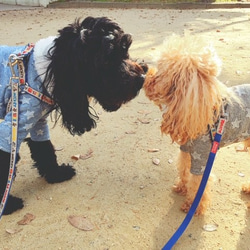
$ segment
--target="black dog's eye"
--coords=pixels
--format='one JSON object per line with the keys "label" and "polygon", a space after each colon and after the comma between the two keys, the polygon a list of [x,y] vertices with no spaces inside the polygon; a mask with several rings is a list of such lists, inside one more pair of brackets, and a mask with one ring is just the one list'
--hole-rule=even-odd
{"label": "black dog's eye", "polygon": [[128,50],[132,42],[132,38],[130,34],[126,34],[122,37],[121,42],[121,48],[126,51]]}
{"label": "black dog's eye", "polygon": [[105,40],[106,39],[109,41],[111,41],[115,39],[115,37],[113,33],[111,31],[109,34],[105,36]]}
{"label": "black dog's eye", "polygon": [[123,43],[121,47],[125,50],[129,49],[128,48],[126,43]]}
{"label": "black dog's eye", "polygon": [[104,53],[105,56],[109,56],[115,48],[115,36],[113,32],[109,31],[108,34],[103,37],[102,44],[103,49]]}

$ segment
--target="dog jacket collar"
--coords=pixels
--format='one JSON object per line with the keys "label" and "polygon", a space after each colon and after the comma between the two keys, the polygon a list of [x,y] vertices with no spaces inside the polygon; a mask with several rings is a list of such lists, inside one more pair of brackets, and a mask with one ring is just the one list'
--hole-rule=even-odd
{"label": "dog jacket collar", "polygon": [[[25,57],[29,56],[30,53],[32,53],[35,45],[33,43],[29,44],[28,44],[24,51],[21,52],[16,55],[14,54],[10,55],[9,63],[9,67],[11,68],[12,77],[14,77],[19,80],[19,89],[21,89],[21,93],[25,92],[33,96],[50,105],[54,105],[54,101],[49,97],[43,94],[29,86],[25,76],[27,72],[27,70],[24,65],[23,60]],[[12,98],[11,98],[8,103],[7,112],[9,112],[11,108],[11,106]],[[19,76],[18,77],[15,73],[14,67],[17,63],[17,67]]]}
{"label": "dog jacket collar", "polygon": [[[30,87],[26,81],[25,77],[21,77],[23,76],[20,74],[24,74],[25,70],[24,65],[19,63],[18,66],[18,68],[20,76],[19,75],[20,81],[20,86],[24,85],[22,86],[24,86],[23,92],[24,91],[45,102],[50,105],[53,105],[54,103],[52,99],[34,89]],[[18,56],[22,57],[28,55],[30,52],[31,54],[34,47],[34,44],[29,44],[25,50],[21,53]]]}
{"label": "dog jacket collar", "polygon": [[[212,142],[213,142],[215,137],[216,133],[219,123],[219,121],[220,119],[214,124],[215,125],[209,126],[209,130]],[[223,103],[221,109],[221,113],[220,118],[222,118],[227,120],[228,118],[228,113],[226,112],[228,104],[227,105],[226,100],[223,100]]]}

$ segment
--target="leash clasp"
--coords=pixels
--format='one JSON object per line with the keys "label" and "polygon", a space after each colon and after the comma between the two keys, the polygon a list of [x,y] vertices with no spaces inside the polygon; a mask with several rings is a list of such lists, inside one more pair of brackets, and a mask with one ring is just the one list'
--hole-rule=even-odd
{"label": "leash clasp", "polygon": [[12,76],[11,78],[13,78],[17,79],[17,76],[15,72],[14,67],[18,62],[19,58],[20,59],[17,55],[13,54],[12,53],[9,57],[9,59],[8,66],[10,67]]}
{"label": "leash clasp", "polygon": [[226,119],[224,120],[228,121],[229,114],[225,112],[221,115],[221,118]]}

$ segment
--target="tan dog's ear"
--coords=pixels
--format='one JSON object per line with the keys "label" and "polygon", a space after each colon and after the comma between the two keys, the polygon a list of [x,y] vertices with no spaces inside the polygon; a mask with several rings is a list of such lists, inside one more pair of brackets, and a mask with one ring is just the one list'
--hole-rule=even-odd
{"label": "tan dog's ear", "polygon": [[153,97],[154,95],[155,78],[156,70],[155,68],[149,68],[148,72],[147,72],[143,87],[145,91],[146,96],[151,100],[154,101]]}
{"label": "tan dog's ear", "polygon": [[165,106],[167,101],[165,97],[168,90],[166,89],[167,85],[164,84],[164,71],[163,74],[162,74],[154,68],[150,68],[148,72],[144,83],[144,88],[146,96],[158,106],[162,111],[162,107]]}

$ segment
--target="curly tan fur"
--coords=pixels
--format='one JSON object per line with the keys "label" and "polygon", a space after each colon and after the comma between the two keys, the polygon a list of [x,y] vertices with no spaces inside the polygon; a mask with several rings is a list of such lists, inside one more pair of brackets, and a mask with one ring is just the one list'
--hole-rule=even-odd
{"label": "curly tan fur", "polygon": [[[186,35],[183,38],[175,35],[169,38],[165,43],[158,59],[156,68],[149,68],[144,85],[145,95],[156,104],[163,111],[161,127],[162,134],[170,135],[172,141],[182,145],[189,141],[191,141],[208,132],[208,126],[213,124],[219,119],[224,98],[230,103],[233,99],[237,98],[228,88],[217,79],[218,74],[220,73],[221,63],[213,47],[204,43],[200,38]],[[173,186],[173,190],[178,193],[187,197],[181,208],[185,213],[189,210],[195,197],[203,175],[195,175],[190,173],[191,163],[191,156],[189,152],[180,151],[177,167],[178,171],[178,182]],[[210,187],[211,177],[210,177],[203,195],[195,214],[204,214],[210,202]],[[250,138],[244,142],[244,147],[243,151],[249,149],[250,145]],[[250,185],[244,185],[242,189],[244,193],[250,193]]]}
{"label": "curly tan fur", "polygon": [[205,133],[207,129],[207,125],[212,125],[217,120],[221,106],[223,97],[228,94],[226,88],[218,81],[216,77],[219,73],[221,64],[219,59],[211,46],[202,47],[199,40],[192,40],[195,39],[187,36],[183,41],[177,36],[172,36],[165,45],[161,57],[158,62],[157,69],[149,69],[144,85],[145,92],[149,99],[153,100],[162,110],[166,105],[167,109],[164,111],[161,129],[162,132],[170,135],[173,141],[183,145],[188,140],[197,138],[200,135]]}

